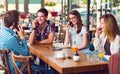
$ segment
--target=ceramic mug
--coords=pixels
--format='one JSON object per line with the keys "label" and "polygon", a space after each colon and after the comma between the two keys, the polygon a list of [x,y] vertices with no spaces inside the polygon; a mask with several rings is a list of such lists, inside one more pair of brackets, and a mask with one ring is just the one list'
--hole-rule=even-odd
{"label": "ceramic mug", "polygon": [[73,55],[73,60],[76,61],[80,61],[80,56],[78,55]]}
{"label": "ceramic mug", "polygon": [[55,57],[58,58],[65,58],[64,52],[62,51],[56,51],[55,53]]}

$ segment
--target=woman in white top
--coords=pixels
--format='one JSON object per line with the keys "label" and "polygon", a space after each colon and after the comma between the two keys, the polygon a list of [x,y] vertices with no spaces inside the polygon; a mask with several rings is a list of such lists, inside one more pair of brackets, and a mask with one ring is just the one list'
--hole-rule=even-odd
{"label": "woman in white top", "polygon": [[95,37],[96,35],[94,42],[94,46],[96,50],[99,50],[102,46],[104,48],[105,52],[105,58],[107,58],[109,60],[110,55],[114,54],[119,52],[120,48],[120,30],[119,30],[117,22],[115,18],[112,14],[107,14],[100,17],[100,25],[96,30]]}
{"label": "woman in white top", "polygon": [[65,42],[64,43],[65,45],[69,45],[72,46],[77,45],[79,50],[86,49],[87,49],[88,43],[88,36],[87,38],[88,34],[87,29],[85,26],[83,26],[80,14],[78,11],[74,10],[71,12],[70,11],[69,17],[69,21],[66,26],[67,29],[66,30]]}

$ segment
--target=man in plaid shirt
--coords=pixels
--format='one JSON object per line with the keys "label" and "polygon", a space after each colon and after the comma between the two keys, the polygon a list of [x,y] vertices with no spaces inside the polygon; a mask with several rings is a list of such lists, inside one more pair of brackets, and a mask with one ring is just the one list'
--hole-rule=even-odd
{"label": "man in plaid shirt", "polygon": [[39,11],[38,9],[37,16],[36,20],[33,21],[32,26],[30,29],[31,33],[29,39],[30,44],[41,43],[52,43],[54,39],[55,31],[55,24],[50,22],[51,21],[47,21],[48,17],[48,12],[45,8],[41,8]]}

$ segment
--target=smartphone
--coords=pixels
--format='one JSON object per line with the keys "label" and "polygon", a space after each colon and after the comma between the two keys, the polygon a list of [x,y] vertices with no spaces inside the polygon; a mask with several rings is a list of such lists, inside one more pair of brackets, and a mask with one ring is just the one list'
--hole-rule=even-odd
{"label": "smartphone", "polygon": [[72,26],[73,26],[72,22],[69,21],[69,25]]}
{"label": "smartphone", "polygon": [[15,29],[17,29],[19,32],[18,24],[16,24],[14,25]]}
{"label": "smartphone", "polygon": [[102,28],[100,27],[99,26],[98,30],[101,34],[102,32]]}
{"label": "smartphone", "polygon": [[19,25],[15,25],[14,28],[17,29],[16,34],[18,34],[17,31],[19,31],[18,26]]}
{"label": "smartphone", "polygon": [[36,20],[35,24],[38,26],[39,22]]}
{"label": "smartphone", "polygon": [[97,29],[100,31],[103,29],[100,27]]}

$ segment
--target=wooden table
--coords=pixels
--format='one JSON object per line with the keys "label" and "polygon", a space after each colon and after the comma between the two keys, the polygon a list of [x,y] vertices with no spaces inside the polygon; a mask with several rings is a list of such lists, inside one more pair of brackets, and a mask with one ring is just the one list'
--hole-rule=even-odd
{"label": "wooden table", "polygon": [[54,51],[53,51],[47,48],[52,47],[54,46],[51,44],[34,44],[36,45],[32,45],[28,46],[30,47],[30,52],[37,56],[49,65],[58,71],[59,73],[64,74],[72,73],[85,72],[93,71],[102,70],[107,70],[108,68],[108,63],[106,62],[99,62],[101,61],[97,62],[92,62],[92,63],[88,61],[87,60],[86,54],[80,52],[80,58],[81,58],[79,62],[72,61],[74,60],[72,59],[57,59],[56,60],[55,55]]}

